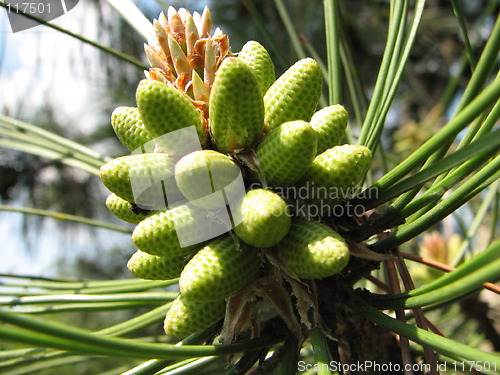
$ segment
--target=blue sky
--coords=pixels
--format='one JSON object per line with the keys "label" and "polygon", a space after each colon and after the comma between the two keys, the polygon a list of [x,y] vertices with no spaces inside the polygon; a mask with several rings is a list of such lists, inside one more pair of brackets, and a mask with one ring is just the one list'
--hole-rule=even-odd
{"label": "blue sky", "polygon": [[[1,71],[6,74],[8,74],[14,70],[16,66],[16,63],[19,59],[18,50],[16,49],[11,37],[9,37],[11,34],[10,26],[8,20],[7,13],[2,11],[0,14],[0,55]],[[8,49],[9,53],[6,53]]]}
{"label": "blue sky", "polygon": [[[36,124],[36,119],[32,115],[35,109],[45,102],[56,103],[58,111],[56,115],[58,123],[65,124],[76,134],[89,132],[93,127],[109,120],[109,116],[104,119],[99,106],[104,103],[103,94],[107,88],[99,84],[99,78],[104,73],[99,71],[99,67],[92,59],[95,49],[61,33],[44,26],[37,27],[16,33],[11,32],[6,12],[0,7],[0,113],[26,120]],[[23,233],[23,219],[20,213],[0,212],[0,236],[2,259],[0,266],[0,272],[13,272],[54,276],[53,263],[61,253],[61,249],[71,249],[70,258],[86,252],[96,242],[96,238],[89,238],[89,231],[70,231],[71,235],[62,235],[53,219],[44,220],[39,236],[27,243]],[[82,0],[73,10],[53,22],[63,27],[84,35],[89,39],[96,40],[98,36],[98,23],[92,8]],[[98,230],[98,235],[103,247],[110,248],[120,245],[132,243],[128,235],[116,235],[105,230]],[[58,177],[46,172],[43,178],[49,180]],[[12,202],[13,205],[29,206],[30,202]]]}
{"label": "blue sky", "polygon": [[[16,33],[12,33],[5,9],[0,7],[0,112],[36,124],[36,118],[33,118],[34,109],[47,102],[57,104],[58,111],[55,115],[58,123],[67,124],[68,128],[78,134],[90,132],[93,127],[109,121],[109,116],[103,118],[99,106],[106,104],[106,93],[105,80],[101,86],[99,78],[103,73],[92,57],[96,49],[77,40],[45,26],[40,26]],[[26,244],[23,234],[23,223],[21,213],[0,212],[0,236],[2,257],[1,272],[39,273],[52,276],[53,269],[52,265],[61,248],[70,248],[74,255],[85,251],[94,240],[83,234],[77,234],[70,238],[62,238],[53,219],[45,219],[40,236],[30,244],[32,252],[25,252]],[[73,10],[51,22],[82,35],[92,40],[98,40],[98,27],[96,11],[82,0]],[[132,244],[128,235],[116,235],[105,230],[100,230],[102,245],[109,249],[120,244]],[[191,10],[201,11],[209,1],[188,0],[171,2],[174,7],[184,6]],[[133,0],[142,8],[153,14],[159,10],[156,0]],[[29,202],[14,202],[19,205],[29,205]],[[49,180],[55,176],[44,176]]]}

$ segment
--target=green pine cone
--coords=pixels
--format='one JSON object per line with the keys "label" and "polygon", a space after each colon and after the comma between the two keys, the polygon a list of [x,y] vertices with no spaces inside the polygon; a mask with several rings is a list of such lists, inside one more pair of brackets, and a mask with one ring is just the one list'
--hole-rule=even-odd
{"label": "green pine cone", "polygon": [[259,43],[255,41],[248,41],[239,53],[238,58],[247,64],[252,69],[259,84],[261,94],[263,97],[275,80],[275,72],[274,65],[266,49]]}
{"label": "green pine cone", "polygon": [[256,149],[255,153],[259,167],[268,186],[275,187],[279,186],[284,187],[292,185],[300,179],[309,167],[316,155],[317,143],[317,136],[313,128],[306,121],[298,120],[284,123],[269,133],[259,145]]}
{"label": "green pine cone", "polygon": [[314,113],[320,98],[322,89],[322,73],[319,64],[314,60],[310,58],[305,58],[297,62],[275,81],[266,93],[264,97],[265,115],[265,123],[267,127],[267,131],[273,130],[284,122],[295,120],[300,120],[309,121]]}
{"label": "green pine cone", "polygon": [[340,144],[344,136],[348,120],[348,114],[344,107],[338,104],[336,105],[328,106],[316,112],[311,119],[310,124],[318,135],[318,148],[317,153],[319,154],[331,148]]}
{"label": "green pine cone", "polygon": [[151,214],[151,212],[142,210],[139,208],[134,208],[134,205],[112,193],[106,200],[106,205],[110,212],[120,219],[124,221],[129,223],[136,224],[140,222],[144,219]]}
{"label": "green pine cone", "polygon": [[249,190],[244,198],[241,205],[240,210],[236,215],[236,222],[240,222],[234,229],[235,233],[243,242],[256,247],[270,247],[276,245],[287,233],[290,227],[291,219],[286,202],[277,194],[271,191],[262,189]]}
{"label": "green pine cone", "polygon": [[223,300],[205,303],[188,301],[180,294],[172,303],[165,317],[164,326],[165,333],[169,336],[174,337],[188,336],[188,335],[203,331],[224,317],[225,311],[225,301]]}
{"label": "green pine cone", "polygon": [[186,255],[166,256],[156,256],[137,250],[132,256],[127,263],[127,267],[131,274],[139,278],[149,280],[170,280],[179,277],[184,267],[190,258],[191,257]]}
{"label": "green pine cone", "polygon": [[309,169],[302,179],[301,184],[308,186],[310,201],[316,203],[335,204],[351,196],[355,193],[354,189],[361,181],[370,167],[372,154],[370,150],[364,146],[346,144],[331,148],[320,154],[314,159]]}
{"label": "green pine cone", "polygon": [[222,63],[217,71],[210,95],[209,109],[210,117],[210,130],[214,144],[219,152],[228,153],[237,152],[250,149],[263,136],[264,126],[264,108],[262,96],[260,92],[259,84],[250,67],[240,60],[233,57],[228,57]]}
{"label": "green pine cone", "polygon": [[175,179],[180,190],[189,202],[199,207],[210,209],[216,209],[224,207],[226,203],[221,193],[222,188],[229,203],[244,194],[244,185],[235,183],[231,185],[235,180],[241,176],[241,171],[238,165],[228,156],[213,150],[200,150],[191,153],[180,159],[176,165],[175,170]]}
{"label": "green pine cone", "polygon": [[[167,134],[173,131],[195,125],[200,142],[203,148],[206,146],[208,137],[204,124],[202,114],[190,101],[182,92],[174,87],[159,81],[144,79],[139,83],[136,94],[136,99],[140,114],[146,128],[152,136],[159,137]],[[168,153],[177,154],[177,151],[166,150]]]}
{"label": "green pine cone", "polygon": [[164,209],[166,205],[163,192],[162,182],[164,182],[168,193],[178,191],[173,178],[174,168],[172,160],[165,154],[151,154],[143,154],[129,155],[117,158],[109,162],[100,168],[100,177],[104,185],[113,193],[119,197],[129,202],[139,204],[141,208]]}
{"label": "green pine cone", "polygon": [[134,151],[153,139],[153,137],[146,129],[140,116],[138,108],[134,107],[119,106],[112,112],[111,123],[115,133],[123,145],[127,147],[130,151]]}
{"label": "green pine cone", "polygon": [[316,222],[310,222],[301,220],[297,220],[292,223],[290,230],[287,235],[278,245],[278,250],[280,255],[289,269],[295,273],[298,277],[305,279],[318,279],[330,276],[340,272],[347,265],[350,255],[348,246],[344,239],[336,232],[326,225]]}
{"label": "green pine cone", "polygon": [[161,256],[182,255],[189,254],[202,247],[203,242],[212,237],[210,236],[211,230],[210,221],[205,212],[190,205],[181,205],[171,209],[153,214],[139,223],[135,228],[132,234],[132,240],[137,247],[148,254]]}
{"label": "green pine cone", "polygon": [[182,295],[189,301],[199,301],[204,302],[221,300],[232,295],[242,288],[256,276],[261,266],[261,259],[259,253],[254,249],[248,248],[245,244],[241,243],[238,249],[238,243],[231,237],[224,237],[215,239],[199,251],[187,264],[181,274],[179,281],[180,290]]}

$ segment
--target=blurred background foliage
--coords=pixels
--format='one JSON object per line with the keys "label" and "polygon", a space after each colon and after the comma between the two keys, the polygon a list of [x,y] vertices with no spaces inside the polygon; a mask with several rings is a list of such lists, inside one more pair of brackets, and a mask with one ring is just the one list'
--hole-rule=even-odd
{"label": "blurred background foliage", "polygon": [[[136,84],[143,76],[142,70],[101,51],[61,35],[50,54],[40,47],[24,52],[36,63],[30,72],[28,90],[8,100],[1,99],[2,113],[32,123],[112,156],[124,154],[125,150],[114,135],[109,118],[113,109],[120,105],[134,105]],[[459,26],[448,1],[429,0],[424,13],[420,29],[395,102],[389,114],[382,140],[382,148],[389,165],[382,165],[380,157],[374,162],[381,172],[406,157],[440,127],[453,111],[454,106],[471,73],[465,54]],[[116,221],[106,210],[103,203],[107,194],[98,179],[66,166],[21,152],[0,149],[0,203],[55,210],[77,215]],[[215,24],[230,36],[232,51],[236,53],[247,40],[257,40],[268,48],[275,62],[277,76],[298,59],[274,2],[262,0],[178,1],[138,1],[137,4],[149,19],[157,17],[163,6],[185,7],[193,11],[201,11],[206,4],[211,7]],[[373,88],[384,47],[389,8],[387,1],[355,0],[340,3],[346,42],[351,48],[360,80],[367,93]],[[87,8],[82,13],[86,19],[77,19],[77,14],[70,12],[61,19],[67,28],[132,56],[146,64],[142,40],[105,1],[90,0],[78,6]],[[284,0],[284,4],[308,54],[325,62],[326,55],[323,4],[321,0]],[[61,107],[54,99],[54,90],[62,89],[71,100],[73,87],[69,81],[66,88],[50,84],[50,79],[40,79],[39,74],[50,75],[56,74],[50,67],[54,62],[74,64],[72,74],[85,81],[91,95],[88,102],[69,118],[60,115]],[[466,20],[475,52],[481,51],[489,34],[498,1],[475,0],[459,2]],[[51,219],[39,216],[22,215],[22,224],[8,234],[22,237],[26,240],[24,248],[29,251],[43,229],[43,222]],[[70,223],[58,221],[52,237],[80,235],[73,232],[87,231],[83,237],[99,238],[99,229],[76,227]],[[10,79],[6,64],[10,50],[3,48],[0,58],[0,83]],[[55,32],[41,26],[25,33],[35,34],[41,47],[43,38],[52,37]],[[343,103],[352,114],[352,104],[345,86]],[[0,217],[4,220],[19,214],[2,212]],[[86,246],[110,247],[93,240]],[[0,98],[13,95],[6,89],[1,89]],[[86,121],[85,112],[93,112],[92,123]],[[356,119],[351,115],[350,123],[356,130]],[[0,37],[5,40],[13,36],[5,32]],[[75,44],[68,53],[65,43]],[[15,37],[23,38],[22,32]]]}
{"label": "blurred background foliage", "polygon": [[[61,34],[48,54],[42,39],[54,36],[55,31],[48,31],[44,26],[12,36],[4,20],[0,54],[0,113],[40,126],[112,157],[127,153],[114,134],[110,124],[110,115],[115,106],[135,104],[135,89],[144,71],[106,53]],[[471,62],[476,61],[486,41],[499,8],[499,1],[477,0],[459,0],[473,46],[473,56],[466,57],[459,25],[448,0],[428,0],[419,31],[395,101],[388,115],[380,149],[374,163],[375,179],[407,156],[439,129],[451,115],[471,74]],[[0,273],[35,270],[51,277],[106,279],[130,277],[124,264],[134,250],[128,235],[39,216],[0,211],[2,246],[14,247],[9,254],[19,254],[19,258],[0,266]],[[53,210],[123,225],[106,210],[104,202],[108,194],[98,178],[62,164],[20,152],[1,148],[0,153],[0,204]],[[163,7],[172,6],[201,12],[205,4],[211,8],[215,24],[230,36],[232,51],[237,52],[247,40],[257,40],[267,47],[275,62],[277,76],[300,58],[291,44],[275,1],[264,0],[173,1],[135,0],[148,19],[156,18]],[[388,0],[351,0],[340,2],[345,41],[350,48],[360,81],[368,96],[373,88],[384,49],[389,15]],[[84,0],[77,6],[86,9],[79,14],[75,9],[59,20],[67,28],[146,63],[142,40],[106,2],[99,0]],[[499,328],[500,304],[498,300],[480,301],[476,296],[459,304],[436,310],[430,317],[449,336],[467,342],[477,341],[483,349],[500,351]],[[480,202],[480,196],[417,241],[404,248],[449,265],[462,247],[462,239]],[[282,0],[307,53],[326,64],[326,53],[323,6],[323,0]],[[20,53],[11,46],[24,34],[36,39],[35,48],[21,51],[34,63],[25,74],[26,83],[24,91],[12,92],[11,53]],[[57,99],[61,94],[78,101],[70,78],[64,86],[50,84],[57,74],[58,64],[69,64],[71,76],[83,81],[88,100],[71,113],[62,110]],[[118,322],[143,310],[122,312],[78,313],[78,319],[90,329]],[[126,360],[80,362],[77,368],[67,365],[73,374],[102,374]],[[470,249],[487,243],[492,228],[499,227],[488,214]],[[418,282],[425,282],[438,276],[440,272],[418,264],[411,269]],[[42,255],[35,253],[51,246],[56,250],[43,270],[30,263]],[[351,114],[352,108],[348,88],[343,86],[343,103]],[[352,115],[350,121],[355,133],[360,123]],[[50,243],[41,249],[39,245],[42,237],[49,237]],[[64,321],[75,320],[74,315],[61,315]],[[143,335],[161,334],[160,329]],[[30,254],[22,259],[22,252]],[[50,370],[39,374],[52,374]]]}

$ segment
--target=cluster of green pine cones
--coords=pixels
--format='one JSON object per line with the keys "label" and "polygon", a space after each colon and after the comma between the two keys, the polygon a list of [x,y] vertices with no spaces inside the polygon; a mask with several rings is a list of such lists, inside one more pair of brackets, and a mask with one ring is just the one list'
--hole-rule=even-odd
{"label": "cluster of green pine cones", "polygon": [[[124,221],[137,224],[131,237],[138,249],[126,264],[131,273],[142,279],[166,280],[179,277],[180,294],[172,304],[165,320],[165,332],[171,336],[183,336],[203,330],[225,317],[227,299],[238,294],[271,269],[295,280],[324,278],[340,272],[349,262],[349,249],[345,240],[319,217],[314,220],[302,217],[293,209],[292,198],[306,205],[339,203],[327,193],[333,188],[345,191],[358,185],[370,167],[371,153],[366,147],[341,144],[347,123],[347,113],[341,105],[334,105],[316,111],[322,89],[322,72],[317,62],[310,58],[301,59],[276,80],[272,59],[263,46],[253,41],[247,42],[238,54],[230,54],[228,38],[218,29],[212,34],[209,8],[201,14],[170,8],[167,15],[163,14],[153,23],[157,37],[146,45],[146,53],[152,66],[138,86],[136,94],[137,107],[119,107],[112,113],[112,125],[120,141],[131,151],[130,155],[119,157],[103,166],[100,175],[105,186],[112,192],[105,203],[111,212]],[[313,194],[305,199],[283,195],[284,191],[301,187],[307,189],[325,188],[326,195]],[[192,129],[197,136],[196,143],[173,135],[184,129]],[[224,231],[211,228],[222,224]]]}

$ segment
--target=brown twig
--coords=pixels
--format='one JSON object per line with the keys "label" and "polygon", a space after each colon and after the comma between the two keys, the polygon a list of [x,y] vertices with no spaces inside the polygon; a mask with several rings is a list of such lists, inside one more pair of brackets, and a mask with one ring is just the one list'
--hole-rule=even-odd
{"label": "brown twig", "polygon": [[[439,270],[446,272],[450,272],[455,270],[456,268],[452,267],[448,265],[428,258],[421,257],[417,255],[403,252],[400,252],[400,254],[403,258],[417,262]],[[485,288],[497,294],[500,294],[500,286],[489,282],[482,283]]]}
{"label": "brown twig", "polygon": [[[400,335],[400,341],[402,361],[403,361],[405,370],[404,371],[406,375],[412,375],[413,371],[411,370],[412,366],[412,359],[411,352],[409,344],[409,340],[405,337]],[[385,262],[387,272],[392,293],[401,293],[401,289],[396,269],[394,260],[390,259]],[[406,319],[405,317],[404,310],[395,310],[396,318],[402,322],[402,323],[406,323]]]}
{"label": "brown twig", "polygon": [[434,333],[439,335],[443,337],[446,337],[444,333],[431,322],[426,318],[425,319],[426,323],[430,330]]}
{"label": "brown twig", "polygon": [[[413,281],[399,250],[395,249],[394,252],[396,256],[395,262],[404,285],[407,292],[415,288]],[[437,357],[436,352],[424,346],[424,352],[426,361],[431,367],[430,373],[434,375],[439,374],[436,366],[437,362]],[[417,327],[422,328],[420,329],[428,330],[427,321],[423,313],[422,308],[416,308],[412,309],[414,314]]]}
{"label": "brown twig", "polygon": [[390,287],[384,283],[373,276],[371,275],[367,275],[366,274],[365,279],[369,281],[378,287],[378,288],[387,293],[392,293],[392,291]]}

